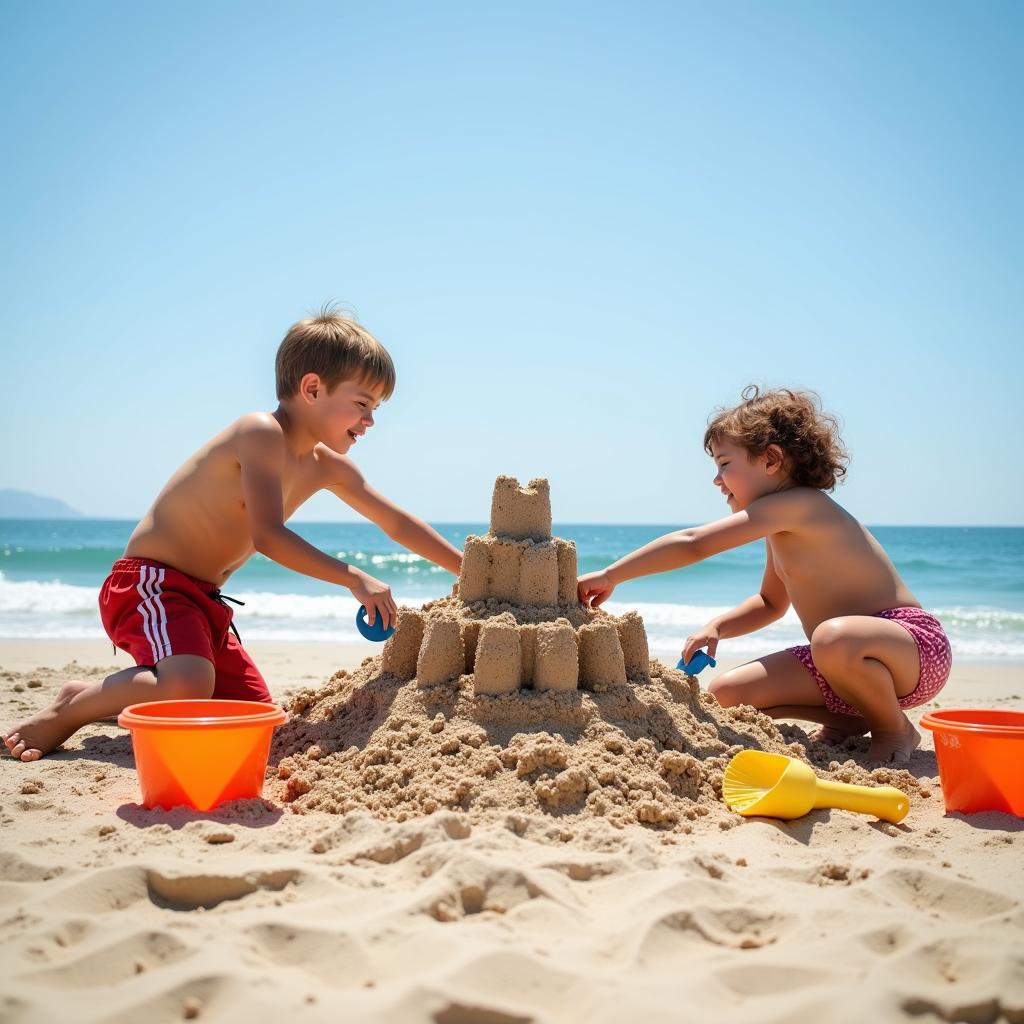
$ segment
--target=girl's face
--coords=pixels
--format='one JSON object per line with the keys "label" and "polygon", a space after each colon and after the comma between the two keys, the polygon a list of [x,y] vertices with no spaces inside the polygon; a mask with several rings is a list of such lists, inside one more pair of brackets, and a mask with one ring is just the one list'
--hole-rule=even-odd
{"label": "girl's face", "polygon": [[713,482],[725,496],[727,504],[732,512],[742,511],[757,499],[775,491],[784,483],[782,470],[783,466],[782,454],[777,446],[772,446],[760,456],[752,456],[747,449],[731,441],[724,439],[711,442],[712,454],[717,470]]}

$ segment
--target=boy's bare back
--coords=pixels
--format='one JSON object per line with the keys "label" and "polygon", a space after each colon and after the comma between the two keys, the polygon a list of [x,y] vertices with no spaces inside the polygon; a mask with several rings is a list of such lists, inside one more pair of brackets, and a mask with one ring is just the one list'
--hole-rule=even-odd
{"label": "boy's bare back", "polygon": [[281,481],[284,520],[321,488],[343,486],[347,468],[356,472],[347,459],[322,445],[298,456],[287,449],[283,427],[272,413],[250,413],[239,418],[204,445],[174,473],[134,531],[125,550],[125,557],[146,558],[172,565],[180,571],[219,586],[251,556],[255,549],[253,531],[244,499],[241,468],[245,447],[254,437],[279,435],[282,452]]}

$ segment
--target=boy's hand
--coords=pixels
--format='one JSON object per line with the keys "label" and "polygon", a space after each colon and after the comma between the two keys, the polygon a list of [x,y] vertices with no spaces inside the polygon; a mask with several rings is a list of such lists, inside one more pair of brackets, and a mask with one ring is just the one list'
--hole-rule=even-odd
{"label": "boy's hand", "polygon": [[578,579],[578,599],[585,605],[595,608],[604,603],[611,595],[615,586],[608,577],[607,571],[600,571],[586,574]]}
{"label": "boy's hand", "polygon": [[682,658],[684,662],[689,662],[697,650],[706,647],[708,656],[714,658],[720,638],[718,627],[709,625],[702,628],[687,638],[685,645],[682,651]]}
{"label": "boy's hand", "polygon": [[379,612],[384,629],[390,628],[396,621],[398,610],[390,589],[386,584],[365,573],[360,572],[359,581],[352,588],[352,593],[366,609],[366,618],[369,625],[374,625]]}

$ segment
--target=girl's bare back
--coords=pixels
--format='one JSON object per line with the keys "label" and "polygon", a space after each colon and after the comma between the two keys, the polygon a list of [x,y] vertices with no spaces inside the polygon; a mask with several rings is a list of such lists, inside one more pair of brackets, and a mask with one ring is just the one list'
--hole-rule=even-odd
{"label": "girl's bare back", "polygon": [[822,492],[807,488],[790,493],[804,504],[804,513],[797,528],[771,535],[766,541],[776,572],[783,584],[808,637],[819,624],[828,619],[849,615],[871,615],[895,607],[920,605],[878,542],[855,518]]}

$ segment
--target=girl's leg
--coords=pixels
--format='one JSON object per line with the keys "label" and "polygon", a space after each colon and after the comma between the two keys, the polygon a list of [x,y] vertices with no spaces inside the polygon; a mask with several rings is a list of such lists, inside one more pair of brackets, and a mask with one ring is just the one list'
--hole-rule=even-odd
{"label": "girl's leg", "polygon": [[50,752],[85,724],[115,715],[131,704],[157,700],[207,698],[212,694],[215,681],[214,665],[204,658],[191,655],[172,655],[158,663],[155,670],[142,667],[128,668],[112,674],[99,683],[76,681],[65,683],[53,704],[16,727],[2,738],[11,756],[16,760],[33,761]]}
{"label": "girl's leg", "polygon": [[844,616],[824,621],[811,635],[811,653],[818,670],[841,699],[861,712],[870,729],[872,740],[868,756],[873,761],[905,763],[920,742],[920,736],[898,704],[898,699],[909,695],[917,687],[920,676],[920,662],[916,641],[904,627],[893,621],[872,616]]}
{"label": "girl's leg", "polygon": [[815,665],[838,697],[861,712],[861,717],[834,713],[825,707],[823,694],[808,671],[794,655],[784,650],[719,675],[708,687],[724,707],[747,703],[775,718],[801,718],[818,722],[826,728],[816,737],[830,742],[871,731],[872,741],[868,756],[873,761],[905,763],[921,738],[900,708],[897,700],[915,690],[921,672],[916,642],[905,628],[892,621],[871,616],[849,616],[826,620],[812,633],[811,650]]}
{"label": "girl's leg", "polygon": [[808,672],[797,658],[789,651],[780,651],[732,669],[714,678],[707,688],[724,708],[745,703],[765,712],[780,706],[787,706],[793,713],[788,717],[800,717],[818,721],[817,712],[832,716],[825,707],[822,693]]}

